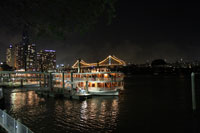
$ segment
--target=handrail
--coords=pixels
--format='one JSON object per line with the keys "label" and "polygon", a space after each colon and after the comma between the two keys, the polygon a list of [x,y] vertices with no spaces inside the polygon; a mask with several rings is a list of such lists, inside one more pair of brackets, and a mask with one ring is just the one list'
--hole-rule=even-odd
{"label": "handrail", "polygon": [[0,124],[7,132],[12,133],[33,133],[33,131],[32,131],[27,127],[20,122],[16,120],[9,115],[4,111],[0,109]]}
{"label": "handrail", "polygon": [[48,75],[50,73],[46,72],[42,72],[30,71],[0,71],[0,74],[17,74],[15,73],[24,74],[44,74]]}

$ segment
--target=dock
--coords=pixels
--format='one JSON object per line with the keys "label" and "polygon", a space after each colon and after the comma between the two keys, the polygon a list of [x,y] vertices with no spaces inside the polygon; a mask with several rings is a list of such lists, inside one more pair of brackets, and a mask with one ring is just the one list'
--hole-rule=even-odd
{"label": "dock", "polygon": [[[15,71],[0,71],[0,86],[2,86],[5,88],[16,88],[22,91],[26,91],[30,90],[30,88],[34,91],[39,95],[46,97],[62,97],[70,99],[77,99],[81,100],[91,98],[93,94],[94,95],[119,95],[118,91],[115,90],[118,89],[122,90],[124,85],[123,80],[123,74],[119,72],[105,72],[79,73],[69,72],[71,73],[65,72],[51,72],[45,73],[45,72]],[[23,89],[26,88],[28,89]]]}
{"label": "dock", "polygon": [[40,96],[47,97],[51,97],[58,98],[60,97],[69,99],[80,100],[85,100],[93,97],[91,96],[93,95],[86,93],[78,93],[74,91],[70,91],[64,92],[60,89],[58,89],[53,91],[51,90],[37,90],[35,91],[37,95],[38,94]]}

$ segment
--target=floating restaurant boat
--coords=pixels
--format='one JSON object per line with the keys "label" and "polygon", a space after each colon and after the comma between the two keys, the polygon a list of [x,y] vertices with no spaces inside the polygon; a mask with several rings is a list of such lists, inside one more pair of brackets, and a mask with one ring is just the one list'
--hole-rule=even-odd
{"label": "floating restaurant boat", "polygon": [[[93,95],[119,95],[119,91],[124,89],[124,84],[123,80],[124,78],[124,74],[120,72],[113,72],[108,68],[111,68],[125,66],[126,64],[124,61],[114,56],[109,55],[108,57],[101,61],[97,63],[86,63],[85,61],[81,60],[77,60],[77,62],[71,67],[79,69],[78,70],[78,73],[75,73],[74,76],[74,82],[77,82],[77,85],[81,88],[87,88],[88,93],[92,94]],[[86,70],[87,72],[89,68],[89,73],[85,72]]]}
{"label": "floating restaurant boat", "polygon": [[120,67],[125,65],[125,62],[121,60],[114,56],[108,56],[107,58],[102,61],[98,63],[86,63],[85,61],[81,60],[77,60],[77,62],[71,67],[78,71],[77,72],[71,73],[63,73],[63,76],[55,75],[53,77],[57,78],[57,82],[60,78],[61,79],[66,83],[64,84],[60,83],[55,83],[56,86],[63,86],[63,88],[68,88],[68,90],[72,89],[78,91],[76,92],[94,95],[119,95],[119,91],[123,90],[124,88],[124,74],[120,72],[117,72],[111,71],[110,67],[116,67],[116,66]]}
{"label": "floating restaurant boat", "polygon": [[[95,95],[119,95],[119,91],[124,89],[124,81],[123,83],[124,78],[124,74],[120,72],[113,72],[108,68],[111,68],[125,66],[126,64],[124,61],[114,56],[109,55],[108,57],[101,61],[97,63],[86,63],[85,61],[81,60],[77,60],[75,64],[71,67],[79,69],[78,70],[78,73],[75,73],[74,76],[74,82],[77,82],[78,87],[83,88],[87,88],[87,90],[90,94]],[[89,73],[88,73],[84,71],[89,71]]]}
{"label": "floating restaurant boat", "polygon": [[[122,91],[124,88],[124,83],[123,78],[124,80],[124,74],[120,72],[90,72],[86,73],[53,73],[53,87],[56,88],[64,88],[66,92],[67,91],[76,91],[77,94],[82,94],[101,95],[119,95],[119,91]],[[63,76],[64,74],[64,78],[62,78]],[[64,83],[61,82],[63,81]]]}
{"label": "floating restaurant boat", "polygon": [[94,73],[74,73],[73,76],[74,76],[73,81],[78,89],[81,90],[85,90],[83,91],[87,92],[92,95],[119,95],[119,91],[124,89],[124,83],[123,81],[124,77],[123,73],[117,72],[96,72]]}

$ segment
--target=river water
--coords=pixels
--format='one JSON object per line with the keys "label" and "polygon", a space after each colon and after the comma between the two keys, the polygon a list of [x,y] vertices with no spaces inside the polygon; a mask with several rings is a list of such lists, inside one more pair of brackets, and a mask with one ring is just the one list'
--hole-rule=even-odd
{"label": "river water", "polygon": [[174,131],[184,133],[195,133],[200,131],[197,125],[199,121],[198,115],[192,112],[191,90],[190,77],[164,76],[136,76],[125,79],[125,89],[120,96],[99,96],[83,101],[63,99],[48,98],[40,97],[34,91],[11,93],[17,90],[5,90],[5,108],[8,114],[19,120],[36,133],[47,133],[87,132],[91,133],[96,132],[123,132],[127,131],[132,132],[146,132],[144,133],[153,132],[164,132],[168,133]]}

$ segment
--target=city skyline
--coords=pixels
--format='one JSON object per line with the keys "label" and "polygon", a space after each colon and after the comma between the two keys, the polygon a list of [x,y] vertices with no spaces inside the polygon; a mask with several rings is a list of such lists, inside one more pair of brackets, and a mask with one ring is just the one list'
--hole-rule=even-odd
{"label": "city skyline", "polygon": [[[169,61],[167,58],[163,58],[160,57],[156,58],[149,58],[138,63],[139,62],[134,62],[133,60],[127,61],[126,60],[127,64],[141,64],[151,62],[154,60],[158,59],[162,59],[166,61],[168,63],[173,63],[181,61],[188,62],[193,62],[200,61],[200,60],[196,59],[189,60],[188,58],[178,57],[174,58],[174,60],[169,59]],[[11,44],[10,42],[9,47],[6,48],[6,53],[9,51],[7,51],[10,47],[11,49],[14,45],[19,44],[20,41],[16,42]],[[37,54],[38,53],[42,51],[54,51],[56,50],[45,49],[45,48],[41,50],[39,49],[36,50],[36,48],[34,48]],[[67,66],[67,65],[71,65],[68,63],[66,65],[66,63],[64,64],[63,62],[59,62],[61,63],[57,63],[57,65],[63,64]],[[4,54],[5,56],[5,60],[0,61],[2,62],[6,62],[7,60],[6,54]],[[35,46],[37,44],[33,43],[31,44],[30,42],[30,44]],[[101,58],[97,57],[96,60],[97,61]],[[74,60],[74,62],[72,61],[71,67],[73,64],[73,63],[77,60]],[[23,38],[24,35],[21,35],[23,37],[21,37],[23,41],[24,36]],[[29,39],[31,38],[28,38],[28,42],[29,44]],[[86,57],[84,60],[88,60]],[[94,62],[94,58],[93,60],[89,60],[92,61]],[[113,55],[115,54],[110,54]],[[79,58],[82,59],[84,58]],[[101,55],[100,57],[102,57]],[[76,59],[78,58],[74,58]],[[106,55],[105,56],[106,58]],[[9,63],[8,64],[9,66]]]}
{"label": "city skyline", "polygon": [[[57,52],[58,64],[72,65],[79,58],[87,61],[88,62],[92,62],[103,59],[109,55],[114,55],[128,62],[139,63],[143,63],[148,60],[151,61],[155,59],[167,59],[168,62],[174,62],[181,59],[181,58],[188,61],[200,60],[199,49],[199,26],[198,24],[200,21],[197,16],[199,12],[198,5],[191,2],[186,3],[182,2],[165,2],[157,1],[149,2],[145,0],[139,2],[121,1],[117,1],[115,4],[116,16],[110,25],[106,25],[103,18],[90,30],[83,33],[73,33],[69,34],[62,40],[46,37],[37,38],[35,37],[31,37],[32,41],[36,44],[39,49],[55,49]],[[11,43],[19,41],[21,33],[21,31],[9,31],[7,27],[3,27],[0,31],[0,43],[1,47],[0,52],[1,53],[5,53],[7,46]],[[5,55],[1,54],[0,57],[1,61],[5,60]]]}
{"label": "city skyline", "polygon": [[56,69],[56,51],[54,50],[46,50],[48,49],[42,50],[36,50],[36,44],[31,42],[29,39],[29,36],[27,32],[25,30],[22,35],[22,39],[21,41],[14,44],[10,44],[6,52],[6,64],[13,68],[13,70],[36,71],[43,71],[47,72],[48,71],[52,71]]}
{"label": "city skyline", "polygon": [[132,0],[2,0],[0,6],[0,126],[0,132],[24,133],[56,133],[75,132],[79,133],[83,132],[87,133],[100,132],[136,132],[145,133],[150,132],[169,133],[174,131],[184,133],[200,133],[200,103],[200,86],[199,82],[200,78],[200,16],[199,2],[189,1],[151,0],[142,0],[136,1]]}

